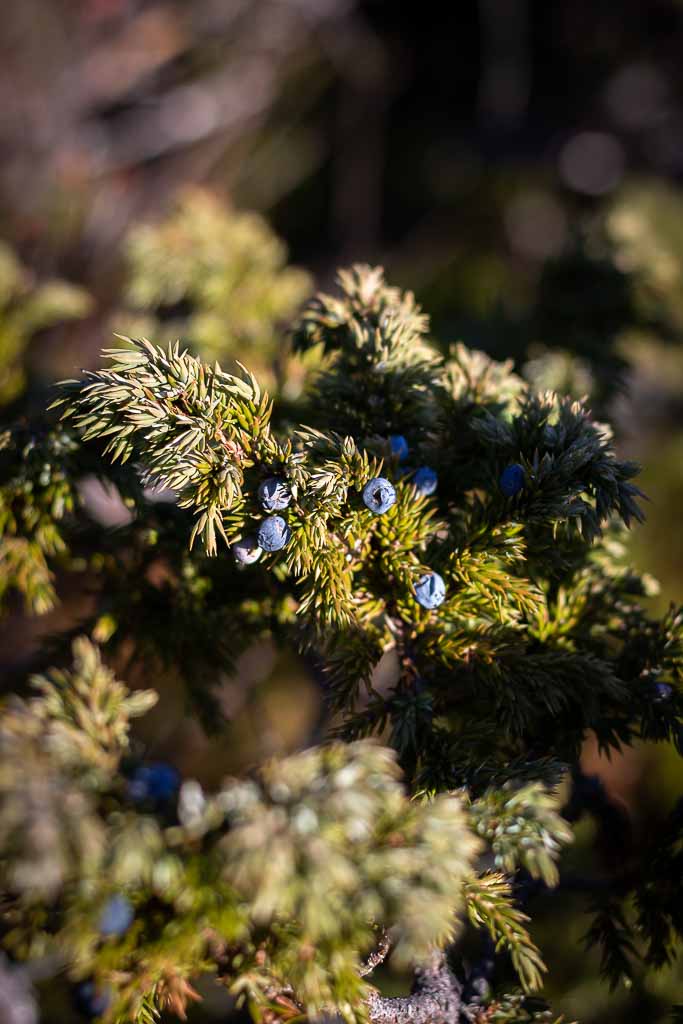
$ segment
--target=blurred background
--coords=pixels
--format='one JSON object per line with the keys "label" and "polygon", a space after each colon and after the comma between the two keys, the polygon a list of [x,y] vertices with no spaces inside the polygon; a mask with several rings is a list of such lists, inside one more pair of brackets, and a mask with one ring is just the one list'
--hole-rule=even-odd
{"label": "blurred background", "polygon": [[[413,289],[432,317],[433,333],[444,349],[456,340],[506,359],[535,384],[590,395],[595,414],[613,422],[620,451],[642,462],[649,520],[630,541],[629,559],[659,579],[658,612],[681,598],[683,465],[683,4],[675,0],[470,0],[444,7],[348,0],[4,0],[0,30],[0,419],[5,422],[44,409],[50,383],[95,363],[114,332],[183,339],[205,358],[245,361],[286,404],[298,399],[307,368],[291,358],[281,330],[316,286],[331,287],[336,269],[353,260],[383,263],[391,282]],[[319,724],[318,688],[295,656],[263,643],[241,659],[239,678],[218,680],[229,736],[211,740],[185,714],[181,684],[162,675],[153,681],[165,699],[139,737],[155,758],[173,755],[184,772],[209,783],[255,759],[313,741]],[[537,936],[552,968],[548,994],[558,1010],[585,1022],[660,1021],[683,988],[674,970],[612,995],[597,981],[597,962],[580,948],[587,921],[576,896],[569,936],[539,901]],[[654,829],[681,792],[674,752],[638,748],[606,764],[588,747],[584,759],[627,810],[634,845]],[[74,587],[61,608],[31,622],[11,616],[0,623],[0,659],[7,672],[29,663],[43,636],[76,621],[84,606],[81,589]],[[91,481],[86,484],[94,515],[114,526],[128,513]],[[210,997],[191,1019],[214,1019]],[[581,843],[589,843],[588,826],[579,825]],[[70,1020],[65,1005],[51,1019]]]}

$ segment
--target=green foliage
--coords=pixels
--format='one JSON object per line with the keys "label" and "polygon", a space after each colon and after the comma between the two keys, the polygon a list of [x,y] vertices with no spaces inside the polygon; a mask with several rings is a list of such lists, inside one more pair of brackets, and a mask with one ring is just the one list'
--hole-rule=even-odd
{"label": "green foliage", "polygon": [[[224,847],[227,874],[235,888],[250,902],[255,922],[274,927],[278,921],[298,922],[299,944],[316,951],[314,966],[287,950],[273,960],[273,969],[290,982],[309,1010],[339,1001],[338,986],[353,978],[355,961],[342,957],[341,938],[357,951],[373,947],[372,921],[381,921],[391,932],[398,962],[409,963],[425,958],[433,944],[442,945],[453,938],[464,879],[470,874],[479,843],[468,829],[465,812],[456,796],[442,796],[427,804],[408,803],[397,780],[396,762],[388,750],[361,742],[353,745],[338,744],[270,764],[261,771],[258,788],[252,783],[238,784],[217,796],[231,826]],[[326,961],[339,964],[337,980],[327,977]]]}
{"label": "green foliage", "polygon": [[683,938],[683,919],[680,902],[680,869],[683,862],[683,802],[679,801],[673,811],[660,827],[660,834],[647,845],[638,871],[625,876],[615,890],[595,899],[592,909],[593,919],[585,938],[587,947],[598,946],[601,951],[603,972],[614,989],[618,984],[633,982],[639,960],[657,968],[672,964],[676,958],[679,944]]}
{"label": "green foliage", "polygon": [[681,303],[681,284],[683,280],[683,233],[681,229],[682,201],[677,192],[664,183],[645,180],[631,185],[619,193],[608,212],[606,230],[615,248],[617,262],[632,274],[635,286],[635,297],[640,308],[649,319],[651,328],[662,334],[676,337],[683,326],[683,307]]}
{"label": "green foliage", "polygon": [[490,1005],[480,1017],[477,1024],[491,1021],[491,1024],[542,1024],[570,1024],[564,1016],[556,1017],[542,1000],[523,996],[518,994],[512,994]]}
{"label": "green foliage", "polygon": [[55,569],[74,568],[70,542],[80,537],[92,524],[85,512],[81,484],[88,477],[99,478],[118,491],[129,509],[133,509],[141,502],[142,492],[139,480],[130,469],[117,469],[102,476],[100,454],[82,445],[76,434],[58,424],[47,429],[41,424],[26,425],[21,421],[0,434],[0,614],[13,592],[22,596],[27,611],[40,615],[53,609],[57,599],[54,584]]}
{"label": "green foliage", "polygon": [[[251,780],[230,780],[206,798],[191,782],[181,790],[178,822],[167,827],[137,810],[116,769],[128,746],[129,718],[145,711],[156,700],[152,691],[129,692],[101,663],[97,649],[83,637],[74,643],[74,668],[34,679],[38,697],[9,705],[0,717],[2,850],[15,866],[5,880],[13,949],[57,948],[73,962],[76,973],[101,975],[117,967],[119,1011],[129,1009],[140,1019],[180,997],[181,983],[210,966],[211,949],[230,948],[219,979],[237,993],[292,984],[308,1013],[332,1004],[350,1017],[365,988],[358,971],[360,953],[373,947],[375,920],[391,930],[397,958],[411,963],[454,936],[465,882],[472,874],[479,841],[469,827],[466,810],[457,795],[443,795],[423,804],[406,798],[393,752],[366,742],[330,745],[264,765]],[[110,892],[123,890],[135,908],[135,923],[126,935],[104,942],[98,936],[98,915]],[[39,914],[42,899],[50,896],[50,923]]]}
{"label": "green foliage", "polygon": [[5,880],[18,902],[32,908],[34,903],[46,897],[54,898],[70,879],[84,886],[92,885],[103,867],[106,847],[104,828],[95,810],[96,793],[113,785],[120,758],[128,742],[128,719],[145,712],[157,699],[149,690],[131,694],[101,662],[97,649],[83,637],[74,643],[74,671],[53,670],[47,677],[36,676],[32,682],[39,695],[28,702],[15,698],[6,704],[0,717],[0,845],[7,874]]}
{"label": "green foliage", "polygon": [[244,468],[253,465],[255,459],[287,457],[269,432],[270,402],[247,372],[242,379],[208,367],[179,349],[177,343],[165,352],[141,341],[132,351],[112,351],[112,370],[87,374],[90,382],[84,391],[80,382],[70,382],[70,391],[83,392],[83,401],[77,409],[67,404],[66,416],[73,415],[84,440],[108,437],[103,453],[124,463],[144,447],[145,483],[178,491],[178,507],[192,509],[197,517],[190,543],[200,534],[208,555],[217,553],[216,532],[229,542],[221,513],[240,502]]}
{"label": "green foliage", "polygon": [[63,555],[66,549],[62,526],[64,518],[73,512],[78,502],[70,463],[78,447],[76,440],[60,428],[40,436],[19,427],[0,434],[0,465],[2,469],[0,494],[0,602],[11,589],[21,594],[28,610],[38,615],[50,610],[56,601],[52,572],[48,563]]}
{"label": "green foliage", "polygon": [[571,831],[559,813],[557,794],[546,791],[538,782],[516,789],[508,782],[498,790],[489,791],[471,805],[470,813],[478,833],[490,843],[494,854],[496,867],[511,875],[521,866],[534,878],[540,878],[547,886],[555,886],[560,879],[555,862],[562,845],[571,841]]}
{"label": "green foliage", "polygon": [[23,357],[26,349],[35,334],[43,329],[66,321],[85,317],[91,309],[91,301],[85,290],[59,280],[52,280],[37,286],[8,245],[0,242],[0,406],[9,404],[23,391],[26,381]]}
{"label": "green foliage", "polygon": [[486,873],[481,878],[468,882],[465,893],[468,917],[475,927],[487,930],[494,941],[496,953],[502,949],[509,951],[514,966],[527,992],[539,989],[542,985],[542,974],[546,969],[538,949],[530,938],[527,929],[529,918],[516,906],[509,882],[504,875],[497,873]]}
{"label": "green foliage", "polygon": [[32,686],[39,691],[40,698],[34,702],[30,712],[46,722],[44,741],[59,763],[67,768],[71,765],[74,770],[83,770],[109,781],[118,766],[121,752],[127,745],[130,719],[146,712],[157,700],[153,691],[140,691],[130,694],[125,686],[117,681],[109,668],[102,664],[97,648],[84,638],[78,638],[73,645],[74,666],[72,671],[53,669],[45,676],[34,676]]}
{"label": "green foliage", "polygon": [[683,311],[680,286],[683,281],[683,233],[681,229],[683,208],[680,194],[671,185],[652,179],[633,179],[616,193],[605,210],[581,223],[571,244],[563,253],[543,266],[527,328],[532,340],[524,373],[536,389],[551,388],[577,396],[588,395],[601,412],[612,404],[615,395],[644,363],[668,361],[678,374]]}
{"label": "green foliage", "polygon": [[[183,191],[166,218],[158,224],[143,224],[131,230],[125,244],[125,278],[122,307],[113,317],[114,331],[170,343],[182,338],[204,360],[234,358],[247,351],[270,389],[284,387],[290,398],[300,391],[301,374],[278,353],[281,327],[290,321],[313,288],[307,272],[287,265],[286,248],[259,214],[230,210],[209,193],[196,188]],[[279,355],[279,366],[273,375],[273,359]]]}
{"label": "green foliage", "polygon": [[[40,682],[41,696],[20,713],[6,709],[8,757],[25,734],[36,748],[35,765],[0,764],[10,827],[0,846],[12,919],[7,941],[18,956],[46,947],[60,949],[74,978],[92,976],[114,989],[115,1015],[148,1023],[159,1009],[184,1013],[196,975],[209,972],[263,1019],[336,1011],[349,1021],[392,1012],[369,988],[361,962],[380,942],[400,962],[424,966],[434,949],[452,944],[465,919],[508,955],[526,991],[539,986],[544,968],[512,886],[519,871],[554,887],[561,878],[559,856],[571,837],[557,789],[590,733],[607,753],[635,740],[682,742],[683,615],[677,610],[654,620],[643,603],[653,584],[623,566],[623,530],[641,519],[635,466],[618,458],[610,435],[581,402],[534,391],[504,365],[457,345],[443,357],[428,338],[428,322],[412,297],[386,285],[380,270],[358,265],[340,276],[341,296],[320,296],[305,310],[294,332],[295,346],[320,366],[295,417],[244,368],[230,374],[171,341],[164,348],[141,339],[107,353],[108,365],[62,385],[55,402],[68,426],[51,428],[34,443],[26,426],[9,430],[0,462],[0,552],[23,549],[24,564],[7,578],[38,613],[53,603],[59,572],[89,560],[94,582],[88,612],[76,628],[150,676],[160,664],[180,675],[204,721],[220,727],[213,687],[255,637],[296,646],[321,673],[335,741],[266,765],[207,794],[192,779],[164,806],[139,806],[122,778],[130,717],[151,698],[126,692],[80,640],[73,672],[56,669]],[[670,961],[679,945],[680,928],[667,878],[679,878],[679,825],[650,855],[651,871],[597,908],[591,938],[603,945],[605,973],[621,973],[636,954],[655,965]],[[255,537],[264,517],[258,486],[272,476],[286,484],[292,499],[282,512],[292,536],[284,548],[245,567],[228,550],[240,539]],[[82,480],[92,475],[120,492],[131,521],[114,532],[101,528],[84,507]],[[107,898],[123,890],[135,910],[134,924],[120,937],[102,940],[96,923]],[[548,1020],[544,1011],[511,995],[466,1010],[484,1020]],[[363,486],[380,473],[393,483],[397,501],[377,516],[362,501]],[[428,571],[445,579],[446,601],[430,612],[415,601],[415,583]],[[412,472],[425,464],[438,472],[438,490],[428,498],[417,493]],[[523,467],[523,488],[508,498],[498,484],[510,464]],[[400,465],[389,439],[400,432],[408,440],[408,458]],[[34,806],[51,822],[48,840],[35,831]],[[63,664],[66,635],[54,641],[54,659]],[[452,1000],[458,985],[434,967]],[[41,870],[45,881],[28,896],[29,882]],[[146,292],[145,302],[166,301],[163,290]],[[27,808],[19,796],[38,787]]]}

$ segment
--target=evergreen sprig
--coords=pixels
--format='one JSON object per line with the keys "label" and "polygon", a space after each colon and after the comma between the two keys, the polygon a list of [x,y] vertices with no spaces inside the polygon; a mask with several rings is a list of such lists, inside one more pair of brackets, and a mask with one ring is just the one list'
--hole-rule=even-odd
{"label": "evergreen sprig", "polygon": [[[318,748],[264,765],[251,779],[228,781],[213,794],[203,794],[189,781],[181,790],[176,821],[167,826],[136,809],[135,797],[116,772],[118,759],[127,748],[130,717],[144,712],[155,700],[152,692],[129,693],[101,663],[96,648],[83,637],[74,644],[74,669],[34,681],[39,695],[26,704],[12,704],[1,716],[3,846],[5,858],[13,848],[23,851],[6,889],[8,916],[15,926],[8,939],[15,952],[39,940],[73,961],[75,973],[104,979],[117,992],[115,1006],[141,1020],[166,1006],[183,1011],[192,990],[188,979],[204,970],[220,968],[220,980],[236,993],[256,984],[263,992],[290,987],[306,1013],[334,1007],[352,1018],[367,989],[360,973],[359,954],[374,947],[376,924],[389,931],[396,961],[414,963],[454,937],[480,846],[461,798],[452,793],[422,802],[407,798],[393,752],[366,741]],[[21,799],[21,787],[36,771],[13,757],[30,742],[42,766],[43,801]],[[108,940],[102,924],[104,910],[123,893],[131,914]],[[47,892],[52,903],[49,930],[41,929],[35,912]],[[487,923],[501,933],[512,910],[489,908]],[[58,797],[61,805],[47,818],[45,802]],[[524,942],[523,927],[516,934],[505,941]],[[55,834],[42,835],[50,820]]]}
{"label": "evergreen sprig", "polygon": [[[9,915],[5,942],[18,958],[48,946],[63,954],[71,977],[111,990],[110,1018],[148,1023],[163,1009],[180,1015],[195,997],[191,979],[207,971],[265,1020],[331,1012],[375,1024],[548,1019],[548,1011],[511,994],[467,1004],[467,988],[447,961],[464,917],[510,956],[526,989],[537,987],[544,967],[513,893],[518,871],[556,885],[562,849],[571,837],[557,792],[568,767],[576,779],[582,743],[590,733],[607,753],[635,740],[682,742],[683,616],[678,608],[656,620],[641,602],[653,585],[623,565],[619,534],[641,518],[633,464],[619,460],[609,433],[580,402],[534,391],[504,365],[457,345],[443,357],[413,296],[386,285],[380,269],[358,266],[340,275],[340,296],[319,295],[304,311],[294,331],[295,346],[321,364],[297,413],[270,399],[244,367],[230,374],[173,342],[162,348],[144,339],[107,352],[108,365],[62,385],[56,403],[68,424],[36,432],[27,424],[11,427],[0,455],[0,557],[9,568],[8,581],[37,613],[55,605],[63,570],[88,564],[93,586],[86,616],[54,642],[54,662],[63,667],[71,631],[98,638],[105,658],[80,639],[72,671],[59,667],[40,676],[38,698],[3,708],[0,724],[0,860]],[[152,698],[127,692],[104,665],[118,651],[150,675],[161,664],[178,671],[204,720],[219,728],[213,686],[254,639],[266,636],[303,650],[325,692],[333,742],[275,762],[207,793],[191,778],[169,796],[139,804],[125,753],[130,717]],[[590,938],[603,946],[605,973],[622,976],[637,956],[656,966],[672,959],[682,930],[670,880],[679,876],[680,824],[676,820],[637,881],[625,877],[597,908]],[[364,964],[378,944],[417,971],[412,996],[387,1000],[370,986]],[[86,508],[83,483],[91,474],[120,492],[131,521],[114,532],[102,527]],[[113,935],[99,925],[112,900],[121,917]],[[430,494],[419,488],[420,468],[434,470]]]}

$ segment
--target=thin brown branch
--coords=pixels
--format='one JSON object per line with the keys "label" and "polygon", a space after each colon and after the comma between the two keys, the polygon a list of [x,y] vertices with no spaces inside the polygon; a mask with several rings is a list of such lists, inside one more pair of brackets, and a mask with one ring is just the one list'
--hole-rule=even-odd
{"label": "thin brown branch", "polygon": [[359,973],[363,978],[369,974],[385,960],[389,952],[391,945],[391,941],[386,931],[382,930],[377,947],[367,958],[361,966]]}

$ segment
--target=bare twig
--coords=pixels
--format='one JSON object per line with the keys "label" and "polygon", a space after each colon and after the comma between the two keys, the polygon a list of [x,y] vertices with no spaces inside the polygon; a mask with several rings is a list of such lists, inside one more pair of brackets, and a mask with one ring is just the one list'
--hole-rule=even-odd
{"label": "bare twig", "polygon": [[377,947],[368,957],[360,969],[359,973],[363,977],[369,974],[385,960],[391,946],[391,942],[388,933],[384,930],[382,930]]}

